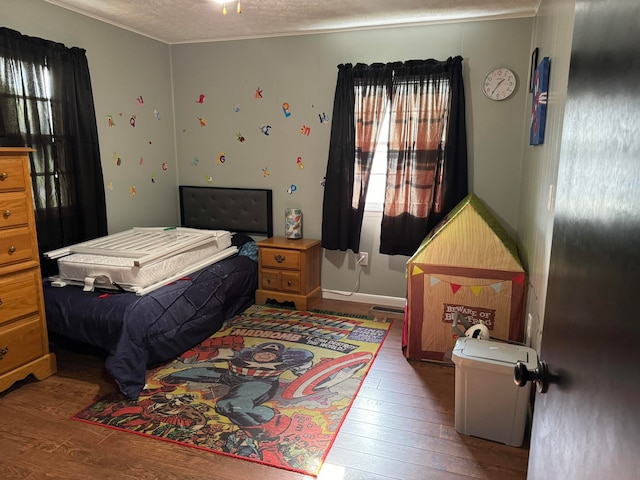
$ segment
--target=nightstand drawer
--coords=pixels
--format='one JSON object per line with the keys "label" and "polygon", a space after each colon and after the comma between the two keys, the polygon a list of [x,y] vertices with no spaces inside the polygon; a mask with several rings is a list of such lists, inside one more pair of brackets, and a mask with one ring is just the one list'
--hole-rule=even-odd
{"label": "nightstand drawer", "polygon": [[263,270],[261,273],[261,288],[267,290],[280,290],[280,271],[273,271]]}
{"label": "nightstand drawer", "polygon": [[301,289],[300,273],[293,271],[274,271],[266,269],[262,271],[261,282],[261,288],[265,290],[282,291],[300,293]]}
{"label": "nightstand drawer", "polygon": [[33,317],[26,321],[0,329],[0,375],[39,357],[44,354],[41,328],[41,322],[39,317]]}
{"label": "nightstand drawer", "polygon": [[284,291],[297,293],[301,293],[301,289],[300,272],[282,272],[281,290]]}
{"label": "nightstand drawer", "polygon": [[4,158],[0,171],[0,191],[17,190],[25,190],[25,177],[23,171],[22,157]]}
{"label": "nightstand drawer", "polygon": [[25,316],[29,314],[38,312],[40,298],[38,288],[40,284],[39,275],[39,269],[33,269],[0,278],[0,325],[15,319]]}
{"label": "nightstand drawer", "polygon": [[262,267],[272,268],[296,270],[300,269],[300,252],[292,250],[273,248],[262,248],[260,252],[262,256]]}

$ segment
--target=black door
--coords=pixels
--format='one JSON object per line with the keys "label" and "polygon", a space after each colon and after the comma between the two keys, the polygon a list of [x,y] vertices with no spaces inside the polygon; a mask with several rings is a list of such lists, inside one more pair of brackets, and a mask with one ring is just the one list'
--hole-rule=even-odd
{"label": "black door", "polygon": [[574,36],[559,171],[546,311],[540,357],[559,378],[559,383],[550,385],[548,393],[536,396],[534,411],[528,478],[534,480],[628,480],[640,478],[640,2],[636,0],[577,0]]}

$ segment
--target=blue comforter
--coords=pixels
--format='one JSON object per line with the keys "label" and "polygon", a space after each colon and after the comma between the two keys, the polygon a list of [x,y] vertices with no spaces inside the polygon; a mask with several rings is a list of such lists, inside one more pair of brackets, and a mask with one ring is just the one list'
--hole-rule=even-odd
{"label": "blue comforter", "polygon": [[141,296],[131,293],[84,292],[80,286],[52,287],[48,281],[44,285],[44,293],[47,322],[49,332],[104,349],[108,355],[104,363],[124,395],[132,399],[137,399],[145,384],[146,367],[170,360],[196,345],[220,329],[224,322],[254,303],[258,276],[256,262],[247,256],[239,255],[218,262],[181,279]]}

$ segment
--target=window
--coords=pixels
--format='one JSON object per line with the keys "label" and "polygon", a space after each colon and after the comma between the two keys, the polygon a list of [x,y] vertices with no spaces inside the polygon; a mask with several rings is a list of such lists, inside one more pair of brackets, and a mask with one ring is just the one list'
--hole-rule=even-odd
{"label": "window", "polygon": [[[24,136],[40,131],[39,137],[33,136],[33,141],[28,145],[34,148],[39,147],[45,150],[50,150],[53,154],[49,161],[53,161],[53,165],[46,165],[47,159],[37,151],[32,157],[32,179],[34,200],[36,205],[40,204],[35,199],[48,198],[48,207],[62,207],[70,204],[67,190],[57,191],[54,185],[60,173],[55,161],[59,154],[58,150],[64,142],[57,141],[53,126],[54,110],[54,103],[52,97],[52,82],[51,73],[45,57],[43,65],[22,61],[9,61],[0,56],[0,83],[7,85],[13,83],[7,74],[12,69],[18,70],[18,78],[27,80],[20,83],[15,82],[15,92],[11,97],[15,99],[18,126],[19,132]],[[56,191],[54,196],[46,193]],[[2,95],[9,96],[8,92]],[[32,124],[37,121],[37,125]]]}
{"label": "window", "polygon": [[322,246],[330,250],[359,250],[363,215],[365,210],[382,210],[380,253],[391,255],[412,255],[426,235],[468,192],[464,90],[462,78],[462,56],[443,61],[425,60],[366,65],[340,64],[334,102],[334,113],[323,203]]}
{"label": "window", "polygon": [[389,136],[389,107],[387,107],[380,130],[377,145],[373,159],[365,203],[365,211],[374,212],[383,212],[386,187],[387,171],[387,159]]}
{"label": "window", "polygon": [[[414,139],[414,143],[417,149],[428,150],[437,150],[446,143],[447,122],[446,111],[442,104],[447,102],[449,94],[448,82],[444,81],[437,94],[426,95],[427,110],[432,116],[434,112],[443,112],[442,116],[437,114],[432,117],[424,116],[425,107],[417,102],[402,106],[401,110],[409,110],[411,114],[405,115],[403,119],[392,106],[390,101],[386,104],[385,113],[379,131],[377,144],[373,158],[365,203],[365,211],[374,212],[383,212],[389,171],[387,166],[389,157],[390,117],[394,117],[396,123],[401,122],[406,123],[401,126],[396,126],[397,131],[402,132],[408,129],[414,129],[415,133],[408,135]],[[420,122],[441,122],[441,129],[431,129],[420,127]],[[433,203],[437,210],[440,203],[440,190],[433,195]],[[402,88],[415,89],[419,88],[419,84],[409,81]],[[442,171],[440,162],[431,169],[432,174]],[[392,148],[392,156],[403,147],[399,144]],[[434,185],[438,183],[436,178],[431,177],[427,185]],[[403,137],[396,132],[396,138]],[[427,138],[427,132],[432,133]]]}
{"label": "window", "polygon": [[[35,151],[30,154],[31,177],[34,200],[39,249],[41,253],[107,234],[106,207],[97,133],[97,126],[88,63],[85,50],[76,47],[68,48],[59,43],[24,35],[14,30],[0,27],[0,137],[6,145],[32,147]],[[57,271],[57,262],[41,258],[42,274],[47,277]]]}

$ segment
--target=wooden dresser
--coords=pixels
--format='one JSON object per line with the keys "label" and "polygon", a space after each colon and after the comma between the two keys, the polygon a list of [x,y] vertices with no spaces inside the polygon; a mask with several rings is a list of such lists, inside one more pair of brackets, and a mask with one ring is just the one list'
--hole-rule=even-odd
{"label": "wooden dresser", "polygon": [[32,373],[40,381],[56,372],[55,355],[49,352],[49,348],[42,287],[28,155],[33,150],[28,148],[0,147],[0,391],[4,391],[17,381],[25,378]]}
{"label": "wooden dresser", "polygon": [[320,283],[321,271],[321,246],[319,240],[303,239],[289,239],[282,237],[272,237],[257,243],[259,250],[259,287],[256,293],[256,303],[263,304],[270,300],[278,302],[294,302],[296,309],[305,310],[311,307],[320,300],[322,296]]}

